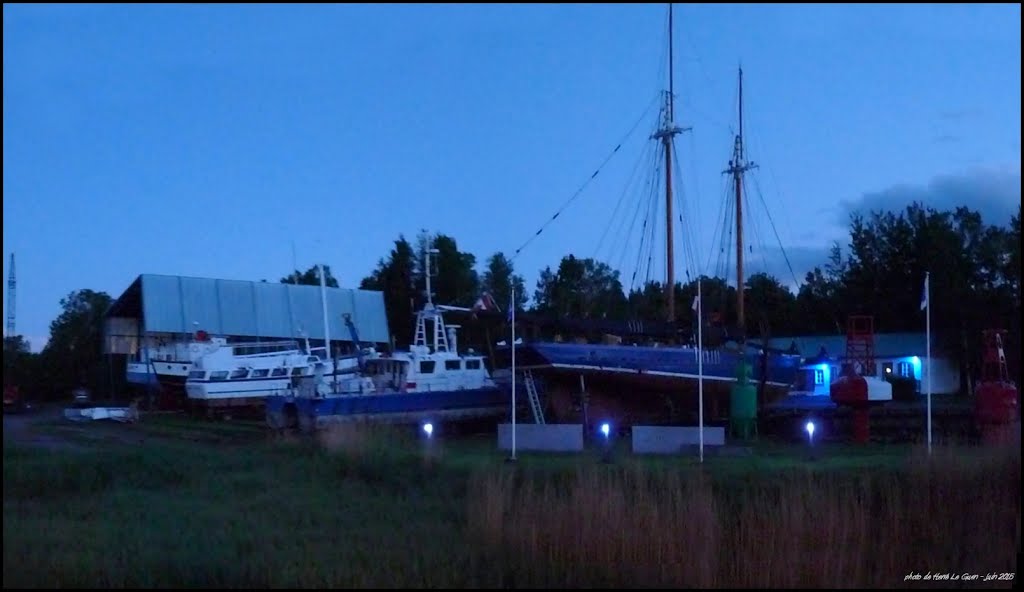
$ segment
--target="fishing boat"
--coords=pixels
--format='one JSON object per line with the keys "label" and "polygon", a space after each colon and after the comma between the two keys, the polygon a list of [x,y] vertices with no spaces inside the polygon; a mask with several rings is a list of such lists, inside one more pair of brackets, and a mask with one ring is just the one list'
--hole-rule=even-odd
{"label": "fishing boat", "polygon": [[[673,165],[674,138],[686,130],[675,122],[673,67],[673,11],[669,4],[668,82],[657,128],[650,138],[659,143],[663,158],[666,253],[665,288],[666,311],[661,323],[637,320],[623,322],[622,332],[608,331],[611,323],[597,319],[585,336],[574,341],[531,338],[529,331],[519,331],[525,342],[515,346],[516,371],[525,371],[524,382],[538,380],[547,399],[547,406],[556,421],[585,422],[612,420],[623,426],[635,423],[696,423],[698,382],[702,376],[706,384],[708,420],[741,420],[748,423],[758,407],[785,396],[798,375],[801,359],[797,354],[748,344],[745,336],[743,203],[744,174],[757,166],[746,158],[743,134],[743,71],[739,71],[739,127],[734,139],[733,154],[724,173],[730,177],[735,208],[736,299],[734,323],[712,318],[714,309],[704,318],[680,323],[675,306],[675,266],[673,248]],[[710,347],[707,342],[712,331],[704,329],[705,344],[699,349],[693,337],[698,322],[702,328],[717,325],[724,339]],[[505,370],[511,366],[511,347],[497,347],[494,360]],[[646,333],[650,336],[633,344],[623,344],[623,335],[635,337]]]}
{"label": "fishing boat", "polygon": [[470,350],[464,353],[458,351],[457,326],[444,323],[443,312],[455,310],[464,311],[471,309],[433,304],[431,292],[430,258],[438,252],[433,248],[426,253],[426,302],[416,317],[413,343],[407,351],[397,351],[367,359],[360,354],[358,361],[359,372],[342,380],[332,381],[325,376],[326,364],[318,364],[314,374],[297,379],[292,389],[265,397],[266,421],[274,429],[298,428],[304,431],[315,431],[331,424],[361,421],[388,423],[410,423],[423,422],[440,423],[497,418],[507,415],[510,392],[495,383],[485,363],[485,357]]}

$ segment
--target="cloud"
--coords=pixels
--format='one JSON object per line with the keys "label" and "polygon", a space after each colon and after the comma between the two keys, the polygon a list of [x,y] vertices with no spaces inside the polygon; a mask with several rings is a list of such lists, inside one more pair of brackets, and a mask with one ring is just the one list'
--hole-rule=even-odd
{"label": "cloud", "polygon": [[980,213],[985,224],[1008,225],[1011,217],[1017,213],[1021,200],[1021,178],[1019,168],[1016,170],[984,169],[958,175],[946,175],[936,177],[926,185],[897,185],[881,191],[866,193],[856,200],[843,200],[840,204],[840,223],[848,226],[851,213],[857,212],[867,216],[874,211],[902,211],[913,202],[918,202],[941,211],[950,211],[962,205]]}

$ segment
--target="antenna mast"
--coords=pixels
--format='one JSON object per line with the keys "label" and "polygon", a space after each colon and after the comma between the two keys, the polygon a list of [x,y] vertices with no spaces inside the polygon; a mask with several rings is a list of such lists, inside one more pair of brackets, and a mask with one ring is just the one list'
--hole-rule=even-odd
{"label": "antenna mast", "polygon": [[669,3],[669,55],[668,64],[669,86],[666,96],[666,102],[663,112],[663,125],[651,138],[661,140],[664,147],[666,184],[665,188],[666,200],[666,281],[667,321],[675,322],[674,279],[674,266],[672,208],[672,144],[674,136],[690,129],[674,126],[674,61],[673,38],[673,5]]}
{"label": "antenna mast", "polygon": [[16,288],[15,257],[13,251],[10,257],[10,266],[8,283],[7,304],[8,304],[6,330],[6,337],[15,337],[16,301]]}
{"label": "antenna mast", "polygon": [[736,205],[737,267],[737,323],[739,328],[741,346],[745,341],[744,283],[743,258],[742,203],[742,184],[743,174],[747,171],[758,167],[755,163],[745,161],[743,142],[743,79],[742,68],[739,67],[739,105],[738,109],[739,127],[737,136],[735,137],[733,158],[729,162],[729,167],[724,173],[733,175]]}

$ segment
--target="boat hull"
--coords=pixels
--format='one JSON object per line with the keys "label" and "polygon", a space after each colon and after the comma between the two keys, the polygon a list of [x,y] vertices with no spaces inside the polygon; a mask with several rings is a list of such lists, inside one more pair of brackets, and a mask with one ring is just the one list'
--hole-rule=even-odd
{"label": "boat hull", "polygon": [[315,398],[275,395],[267,397],[265,401],[268,426],[277,429],[298,427],[304,431],[316,430],[333,424],[363,421],[386,423],[449,422],[507,416],[509,412],[510,392],[500,388],[485,388],[444,391],[430,391],[424,392],[357,394]]}
{"label": "boat hull", "polygon": [[[763,356],[754,351],[742,357],[738,352],[718,350],[703,351],[703,363],[699,366],[696,350],[686,347],[655,347],[554,343],[529,343],[516,346],[516,370],[531,370],[552,421],[591,423],[598,421],[613,421],[622,426],[639,424],[694,424],[699,420],[700,393],[703,389],[704,420],[710,424],[727,422],[731,387],[735,384],[738,364],[743,360],[750,366],[753,374],[752,384],[758,392],[759,408],[787,395],[798,374],[801,360],[799,356],[773,353]],[[511,360],[510,349],[503,348],[496,353],[496,362],[509,369]],[[525,397],[525,389],[517,384],[517,397]]]}

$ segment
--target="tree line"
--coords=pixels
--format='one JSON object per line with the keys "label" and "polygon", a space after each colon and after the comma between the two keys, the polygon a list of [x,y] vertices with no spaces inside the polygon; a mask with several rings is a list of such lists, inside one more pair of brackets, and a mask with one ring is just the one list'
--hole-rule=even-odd
{"label": "tree line", "polygon": [[[1020,210],[1006,223],[985,223],[980,213],[964,206],[943,212],[914,202],[903,209],[850,215],[849,241],[845,249],[836,241],[827,260],[807,273],[796,294],[769,273],[752,274],[745,282],[745,327],[737,327],[736,290],[720,277],[701,277],[705,317],[728,333],[762,337],[844,333],[849,315],[872,314],[877,332],[924,332],[925,318],[920,305],[926,271],[930,276],[930,299],[933,346],[960,363],[963,378],[977,377],[983,329],[1007,329],[1011,375],[1017,376],[1020,342]],[[513,262],[501,251],[488,256],[480,272],[475,254],[459,250],[455,237],[421,231],[413,242],[399,234],[393,247],[359,283],[361,289],[382,291],[393,341],[402,348],[411,342],[415,315],[425,300],[425,251],[436,248],[432,277],[433,302],[472,308],[485,292],[505,312],[514,286],[516,312],[555,318],[658,322],[665,319],[665,290],[657,280],[626,292],[617,271],[601,261],[566,254],[556,266],[542,268],[532,294],[528,294],[523,277],[515,272]],[[97,389],[114,387],[125,379],[123,356],[102,356],[103,315],[113,301],[108,294],[85,289],[73,292],[61,301],[62,312],[50,325],[50,340],[40,354],[32,354],[21,336],[7,337],[4,343],[5,383],[18,383],[64,396],[77,384]],[[483,322],[464,322],[461,343],[486,350],[489,345],[505,336],[504,314]],[[678,326],[695,327],[696,319],[690,305],[698,289],[695,280],[674,285]],[[319,267],[314,265],[306,271],[295,270],[280,282],[319,285]],[[327,286],[338,287],[338,281],[324,265]]]}

